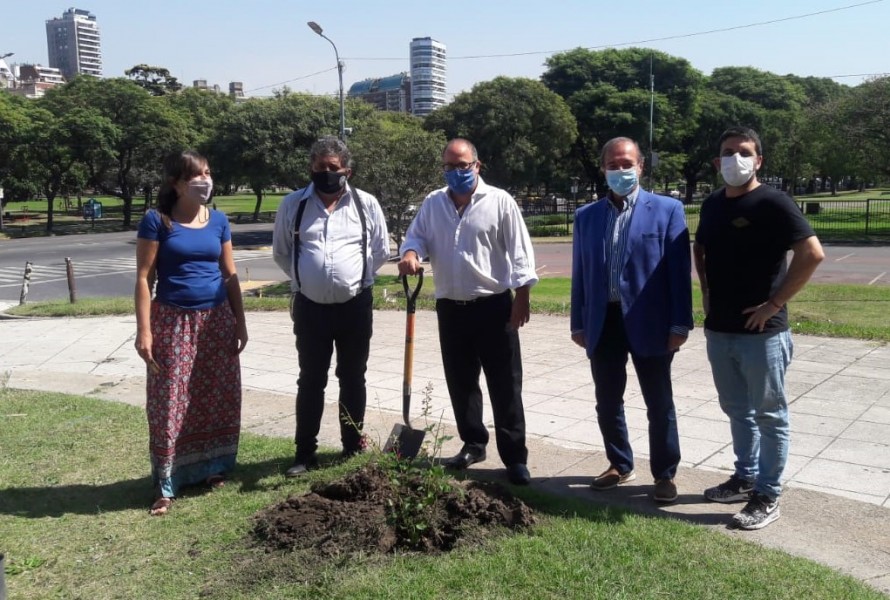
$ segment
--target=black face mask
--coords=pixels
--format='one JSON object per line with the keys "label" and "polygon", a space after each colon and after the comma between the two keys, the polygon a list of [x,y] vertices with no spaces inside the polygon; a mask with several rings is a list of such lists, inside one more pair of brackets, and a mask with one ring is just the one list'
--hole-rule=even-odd
{"label": "black face mask", "polygon": [[316,189],[320,192],[326,194],[334,194],[341,190],[346,184],[347,178],[345,173],[328,171],[316,172],[311,172],[311,179]]}

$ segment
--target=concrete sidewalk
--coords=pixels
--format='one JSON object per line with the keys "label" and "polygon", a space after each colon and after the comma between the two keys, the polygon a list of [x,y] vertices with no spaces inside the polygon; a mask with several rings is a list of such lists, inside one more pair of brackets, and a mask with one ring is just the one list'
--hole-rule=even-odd
{"label": "concrete sidewalk", "polygon": [[[672,506],[656,507],[647,495],[651,493],[645,409],[635,376],[629,377],[626,409],[633,445],[638,458],[636,483],[608,492],[595,494],[587,487],[592,477],[607,466],[597,425],[589,364],[582,350],[571,343],[565,317],[535,315],[521,333],[525,376],[524,394],[533,485],[550,491],[692,522],[819,561],[862,579],[890,594],[890,346],[863,341],[796,336],[794,359],[788,377],[792,419],[792,444],[780,521],[758,532],[737,532],[724,526],[740,506],[703,503],[701,490],[724,480],[733,468],[728,423],[718,405],[700,329],[695,330],[675,360],[673,370],[683,460],[677,479],[681,498]],[[10,388],[58,391],[144,405],[144,365],[134,351],[134,316],[78,319],[12,319],[0,321],[0,374]],[[249,313],[250,341],[242,357],[244,395],[243,428],[257,433],[285,437],[293,436],[297,359],[287,313]],[[394,424],[400,421],[405,311],[377,311],[368,374],[369,397],[366,431],[381,444]],[[430,420],[441,421],[447,433],[454,435],[453,421],[442,370],[435,313],[417,312],[412,412],[416,426],[423,423],[421,404],[428,404]],[[335,448],[340,444],[336,415],[337,381],[331,371],[321,443]],[[503,478],[503,471],[492,442],[488,461],[477,466],[480,474]],[[443,448],[446,456],[461,447],[456,437]]]}

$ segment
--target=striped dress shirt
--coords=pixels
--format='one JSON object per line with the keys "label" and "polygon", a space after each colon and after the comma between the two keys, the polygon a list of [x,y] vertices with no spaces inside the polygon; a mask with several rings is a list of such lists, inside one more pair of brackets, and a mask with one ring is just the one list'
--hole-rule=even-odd
{"label": "striped dress shirt", "polygon": [[620,302],[620,277],[622,266],[625,262],[631,219],[640,189],[638,185],[625,199],[623,208],[619,210],[612,201],[610,196],[607,200],[608,205],[605,228],[605,232],[608,237],[606,247],[606,257],[609,279],[609,302]]}

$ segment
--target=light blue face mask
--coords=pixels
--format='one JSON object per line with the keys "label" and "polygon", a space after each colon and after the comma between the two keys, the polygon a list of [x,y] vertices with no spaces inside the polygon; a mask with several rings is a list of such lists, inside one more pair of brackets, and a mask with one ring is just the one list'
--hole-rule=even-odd
{"label": "light blue face mask", "polygon": [[619,197],[625,197],[637,186],[638,180],[637,169],[634,167],[620,170],[606,170],[606,180],[609,188]]}
{"label": "light blue face mask", "polygon": [[465,170],[455,169],[451,171],[445,171],[444,176],[448,186],[456,195],[465,195],[473,190],[476,182],[476,175],[474,169],[470,168]]}

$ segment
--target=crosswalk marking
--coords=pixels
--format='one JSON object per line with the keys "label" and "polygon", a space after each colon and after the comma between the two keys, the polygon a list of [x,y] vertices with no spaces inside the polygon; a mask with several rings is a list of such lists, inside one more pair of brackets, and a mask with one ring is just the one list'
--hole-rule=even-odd
{"label": "crosswalk marking", "polygon": [[[135,256],[122,257],[87,260],[74,260],[74,269],[77,276],[113,274],[136,271],[136,260]],[[62,280],[67,279],[67,267],[64,258],[50,263],[32,263],[31,285],[38,283]],[[19,285],[23,282],[24,270],[24,263],[20,266],[0,267],[0,286],[4,287],[15,284]],[[271,256],[271,250],[267,249],[251,250],[242,250],[234,249],[233,256],[236,263]]]}

